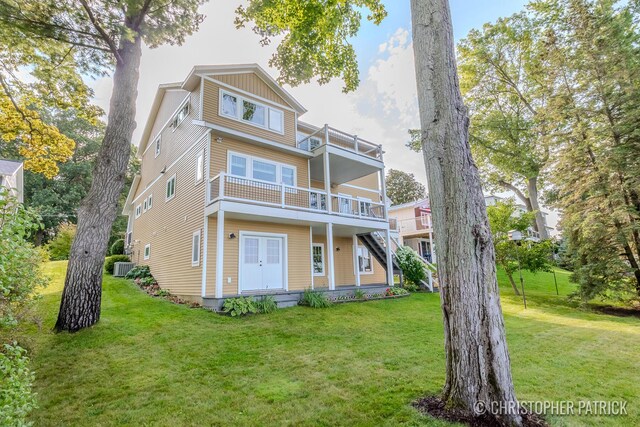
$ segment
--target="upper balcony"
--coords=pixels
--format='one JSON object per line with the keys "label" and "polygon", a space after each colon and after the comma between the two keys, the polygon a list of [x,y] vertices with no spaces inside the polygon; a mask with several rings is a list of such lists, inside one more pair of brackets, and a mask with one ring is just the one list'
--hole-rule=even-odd
{"label": "upper balcony", "polygon": [[431,217],[428,213],[418,217],[403,219],[391,218],[389,219],[390,225],[390,230],[397,231],[403,236],[408,236],[426,234],[433,232]]}
{"label": "upper balcony", "polygon": [[336,129],[326,125],[319,128],[299,122],[300,129],[306,129],[309,134],[298,139],[297,148],[310,152],[313,156],[310,160],[310,174],[312,180],[324,181],[324,161],[328,158],[330,180],[332,184],[341,184],[378,172],[384,168],[382,147],[359,137]]}
{"label": "upper balcony", "polygon": [[[305,188],[279,184],[236,176],[225,173],[221,173],[210,180],[208,204],[210,205],[220,201],[229,201],[282,209],[331,215],[345,218],[369,220],[386,222],[386,217],[384,204],[360,199],[345,195],[327,194],[325,191],[313,188]],[[330,199],[330,205],[326,201]]]}

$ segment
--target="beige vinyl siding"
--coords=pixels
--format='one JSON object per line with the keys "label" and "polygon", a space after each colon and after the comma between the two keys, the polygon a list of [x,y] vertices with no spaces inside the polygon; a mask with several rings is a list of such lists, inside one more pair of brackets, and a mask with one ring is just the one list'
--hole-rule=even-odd
{"label": "beige vinyl siding", "polygon": [[[150,146],[142,156],[141,171],[141,184],[138,190],[140,192],[154,180],[161,172],[164,167],[168,167],[174,162],[201,136],[207,131],[207,128],[192,123],[193,120],[198,118],[199,98],[199,91],[191,92],[189,101],[190,109],[188,116],[183,120],[177,128],[165,127],[161,133],[161,153],[156,159],[155,154],[155,133],[149,141]],[[178,106],[180,101],[173,106],[172,113]],[[180,100],[184,99],[183,95]]]}
{"label": "beige vinyl siding", "polygon": [[[202,249],[204,219],[203,215],[206,180],[195,184],[196,158],[198,154],[203,152],[209,138],[203,138],[198,144],[186,152],[185,156],[173,167],[169,168],[141,197],[134,201],[134,207],[143,203],[150,193],[154,195],[152,208],[133,221],[133,239],[134,245],[132,258],[136,263],[149,265],[152,273],[161,287],[177,295],[199,297],[201,293],[203,250]],[[199,266],[195,267],[191,265],[193,232],[201,230],[201,261]],[[176,174],[176,190],[174,199],[165,202],[166,181]],[[144,261],[144,246],[151,244],[150,259]]]}
{"label": "beige vinyl siding", "polygon": [[150,133],[149,141],[145,141],[149,144],[155,140],[155,138],[162,129],[163,126],[172,118],[174,113],[189,93],[188,91],[179,89],[166,89],[162,99],[162,101],[157,113],[152,129]]}
{"label": "beige vinyl siding", "polygon": [[[223,275],[223,296],[237,295],[239,287],[238,279],[239,259],[240,231],[247,232],[265,232],[287,235],[287,243],[288,287],[290,291],[304,290],[311,287],[311,270],[310,235],[308,226],[299,225],[281,224],[253,221],[247,221],[230,218],[225,218],[225,225]],[[208,258],[207,271],[207,295],[215,295],[216,264],[216,239],[217,217],[209,220]],[[236,235],[235,239],[227,238],[232,232]],[[228,283],[228,278],[231,278],[231,283]]]}
{"label": "beige vinyl siding", "polygon": [[[354,286],[356,282],[354,266],[353,243],[353,239],[349,237],[334,237],[334,254],[335,282],[336,286]],[[386,272],[382,265],[373,257],[373,274],[360,274],[361,285],[386,283]],[[314,288],[328,287],[328,252],[325,235],[313,234],[313,243],[322,243],[325,247],[325,276],[314,276]]]}
{"label": "beige vinyl siding", "polygon": [[229,151],[245,154],[270,160],[296,167],[297,177],[297,187],[308,188],[308,162],[306,158],[275,150],[266,147],[239,141],[228,138],[224,138],[221,143],[213,141],[211,147],[212,154],[210,161],[210,169],[211,177],[214,177],[221,172],[228,172],[227,165]]}
{"label": "beige vinyl siding", "polygon": [[215,75],[213,78],[224,83],[260,97],[282,105],[291,108],[276,92],[259,77],[254,73],[243,73],[239,74]]}
{"label": "beige vinyl siding", "polygon": [[[203,119],[207,122],[228,128],[289,146],[296,146],[295,115],[294,111],[282,110],[284,118],[284,134],[265,129],[237,120],[222,116],[219,113],[220,85],[205,79],[204,86]],[[234,90],[223,88],[230,92]],[[257,102],[261,102],[259,99],[253,99]],[[245,98],[251,99],[249,96]]]}

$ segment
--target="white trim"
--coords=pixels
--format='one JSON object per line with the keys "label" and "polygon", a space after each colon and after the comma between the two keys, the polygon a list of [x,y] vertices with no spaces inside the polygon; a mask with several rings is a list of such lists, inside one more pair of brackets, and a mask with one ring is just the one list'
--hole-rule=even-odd
{"label": "white trim", "polygon": [[208,233],[209,217],[204,216],[204,220],[203,231],[202,256],[201,254],[202,262],[201,296],[204,297],[206,296],[207,272],[208,246]]}
{"label": "white trim", "polygon": [[[149,243],[144,246],[143,257],[144,260],[149,260],[150,258],[150,243]],[[148,249],[148,254],[147,252]]]}
{"label": "white trim", "polygon": [[311,288],[313,291],[314,287],[314,281],[313,262],[313,227],[309,226],[310,245],[311,255]]}
{"label": "white trim", "polygon": [[[202,150],[196,154],[196,162],[195,181],[195,185],[199,184],[200,182],[204,181],[205,173],[205,168],[204,161],[205,163],[204,149]],[[202,163],[199,168],[198,161],[200,158],[202,162]],[[198,174],[200,172],[201,176],[198,179]]]}
{"label": "white trim", "polygon": [[[238,285],[237,283],[238,294],[242,294],[242,251],[243,247],[242,242],[242,238],[246,236],[281,238],[282,240],[282,253],[283,275],[283,287],[270,289],[268,290],[281,290],[288,291],[288,235],[281,233],[257,232],[246,230],[239,230],[239,234],[237,238],[240,239],[238,245],[239,250],[238,259]],[[246,291],[251,292],[251,289]]]}
{"label": "white trim", "polygon": [[201,76],[200,81],[200,86],[199,91],[200,89],[199,109],[198,116],[199,120],[203,120],[204,97],[204,80]]}
{"label": "white trim", "polygon": [[[279,162],[239,152],[228,150],[227,153],[227,175],[233,177],[242,178],[265,183],[278,185],[282,184],[282,167],[293,169],[294,173],[293,179],[294,179],[293,185],[283,184],[290,187],[297,187],[297,167],[293,165]],[[268,163],[276,166],[276,180],[275,182],[253,178],[253,161],[256,160],[264,163]],[[231,156],[241,157],[246,159],[246,172],[247,176],[236,175],[231,172]]]}
{"label": "white trim", "polygon": [[[297,113],[296,111],[287,105],[283,105],[268,99],[252,93],[245,91],[241,89],[218,80],[205,75],[203,78],[222,87],[229,90],[234,91],[241,95],[253,98],[259,101],[270,105],[274,107],[292,112]],[[241,73],[225,73],[227,74],[215,73],[220,75],[243,74]],[[251,71],[249,71],[244,74],[254,73]]]}
{"label": "white trim", "polygon": [[[312,243],[312,271],[314,276],[325,276],[326,274],[325,261],[325,247],[323,243]],[[322,270],[320,273],[316,273],[314,269],[315,265],[315,262],[313,258],[314,256],[313,249],[316,247],[320,247],[321,251],[321,262]]]}
{"label": "white trim", "polygon": [[326,228],[327,253],[328,257],[328,269],[327,273],[328,285],[330,290],[335,290],[335,271],[334,252],[333,229],[333,223],[327,223],[325,229]]}
{"label": "white trim", "polygon": [[[165,201],[167,202],[175,198],[176,192],[177,183],[176,174],[174,173],[171,177],[166,180],[165,189]],[[169,182],[172,181],[173,179],[173,193],[170,195],[166,194],[168,193]]]}
{"label": "white trim", "polygon": [[223,282],[224,274],[223,276],[224,254],[224,240],[225,236],[224,229],[224,219],[225,211],[220,209],[217,216],[217,224],[216,247],[216,279],[215,298],[222,298],[223,294]]}
{"label": "white trim", "polygon": [[[202,238],[201,231],[199,228],[197,231],[193,232],[191,245],[192,249],[191,266],[196,267],[200,266],[202,247]],[[196,236],[198,240],[198,250],[197,254],[198,256],[196,260],[194,260],[195,251],[194,253],[195,244],[194,246]]]}
{"label": "white trim", "polygon": [[[392,256],[391,241],[389,228],[385,230],[386,248],[386,262],[387,284],[389,286],[394,286],[393,260]],[[372,264],[372,272],[373,270],[373,262]]]}
{"label": "white trim", "polygon": [[340,186],[345,187],[371,192],[376,194],[380,196],[381,195],[381,191],[379,190],[368,188],[363,187],[350,184],[340,184]]}
{"label": "white trim", "polygon": [[[219,102],[218,115],[221,117],[230,119],[281,135],[284,135],[284,113],[281,109],[274,108],[252,99],[222,88],[219,88]],[[265,123],[264,125],[243,119],[244,109],[244,102],[249,102],[264,108],[265,113],[264,118]],[[225,114],[223,111],[224,96],[225,94],[236,98],[236,115]],[[281,114],[281,131],[276,130],[271,128],[270,123],[270,110],[274,110]]]}
{"label": "white trim", "polygon": [[130,202],[133,204],[148,190],[152,188],[152,186],[164,176],[166,176],[166,173],[172,168],[195,147],[200,143],[202,139],[210,134],[211,130],[209,128],[189,147],[173,162],[167,167],[164,174],[160,173],[151,183],[147,185],[143,191],[134,199]]}
{"label": "white trim", "polygon": [[[155,141],[155,137],[159,136],[172,121],[174,117],[183,105],[190,97],[192,93],[188,93],[184,99],[180,103],[178,107],[169,117],[170,117],[159,130],[155,136],[149,140]],[[153,145],[152,144],[146,146],[144,151],[141,156],[142,158],[146,153]],[[148,141],[140,141],[147,143]],[[181,90],[180,88],[175,90]],[[157,111],[156,114],[157,116]]]}

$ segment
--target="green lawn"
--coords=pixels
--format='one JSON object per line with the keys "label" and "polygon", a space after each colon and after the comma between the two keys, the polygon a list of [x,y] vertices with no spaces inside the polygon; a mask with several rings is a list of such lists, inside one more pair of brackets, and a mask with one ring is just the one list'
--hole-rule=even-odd
{"label": "green lawn", "polygon": [[[338,305],[328,309],[290,308],[271,314],[239,319],[225,317],[203,310],[191,309],[147,296],[127,281],[105,277],[101,322],[94,327],[75,334],[53,334],[48,331],[54,323],[64,277],[64,262],[51,262],[47,268],[53,279],[40,304],[45,329],[30,333],[39,405],[31,417],[35,425],[257,425],[445,425],[415,412],[409,403],[421,395],[438,393],[444,381],[443,335],[438,294],[417,294],[405,299]],[[556,296],[551,273],[525,277],[529,308],[524,311],[521,300],[511,295],[510,286],[503,287],[503,304],[516,389],[520,400],[628,400],[628,418],[565,417],[549,418],[554,425],[640,425],[640,320],[602,315],[578,310],[564,301],[571,289],[566,272],[558,274],[561,296]]]}

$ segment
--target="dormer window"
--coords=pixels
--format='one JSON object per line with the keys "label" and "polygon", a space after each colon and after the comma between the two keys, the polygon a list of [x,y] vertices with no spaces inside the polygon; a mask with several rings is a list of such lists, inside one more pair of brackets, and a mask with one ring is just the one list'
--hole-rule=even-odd
{"label": "dormer window", "polygon": [[282,134],[284,131],[284,115],[282,111],[252,100],[244,98],[244,97],[221,90],[220,103],[220,115],[273,131]]}
{"label": "dormer window", "polygon": [[186,118],[189,113],[189,105],[188,103],[183,106],[180,109],[176,114],[172,122],[171,126],[172,126],[174,130],[179,126],[182,121]]}

